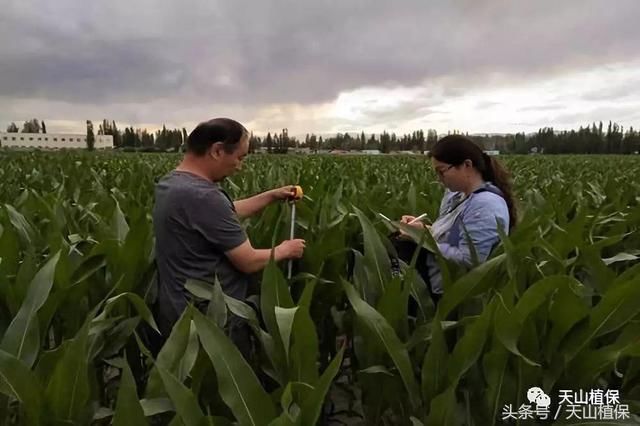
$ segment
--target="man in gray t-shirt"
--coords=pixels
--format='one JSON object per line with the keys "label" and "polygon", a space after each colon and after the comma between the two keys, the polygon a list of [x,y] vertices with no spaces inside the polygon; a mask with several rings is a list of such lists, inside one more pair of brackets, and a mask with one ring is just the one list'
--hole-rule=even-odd
{"label": "man in gray t-shirt", "polygon": [[[272,202],[290,199],[295,192],[293,185],[267,191],[243,200],[233,201],[220,186],[219,182],[239,169],[248,151],[248,133],[241,124],[229,119],[214,119],[198,125],[189,136],[186,142],[187,151],[180,165],[161,179],[156,186],[153,220],[156,239],[156,259],[158,275],[158,294],[154,311],[163,339],[167,338],[172,328],[190,301],[190,293],[185,287],[186,279],[195,279],[211,282],[217,275],[225,294],[240,300],[246,299],[251,274],[260,271],[270,261],[271,249],[254,249],[240,223],[240,219],[254,215]],[[276,261],[302,257],[305,241],[296,239],[285,241],[276,247],[274,254]],[[239,319],[232,317],[227,325],[234,341],[233,329]]]}
{"label": "man in gray t-shirt", "polygon": [[158,306],[161,322],[167,322],[165,329],[177,320],[186,307],[190,294],[183,286],[188,278],[211,281],[214,271],[221,283],[224,293],[232,297],[242,300],[246,297],[249,276],[235,268],[227,258],[225,252],[241,245],[247,238],[244,229],[240,226],[233,203],[218,183],[208,181],[203,178],[188,172],[174,170],[160,180],[156,187],[156,195],[154,211],[154,221],[156,240],[156,254],[159,282],[158,297],[161,302]]}

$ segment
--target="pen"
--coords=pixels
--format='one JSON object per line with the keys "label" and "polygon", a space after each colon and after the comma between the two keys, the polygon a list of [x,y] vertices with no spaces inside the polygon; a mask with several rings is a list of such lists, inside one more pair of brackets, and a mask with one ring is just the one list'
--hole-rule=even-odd
{"label": "pen", "polygon": [[422,219],[427,217],[428,216],[427,213],[424,213],[419,216],[415,218],[409,222],[408,221],[408,225],[410,225]]}

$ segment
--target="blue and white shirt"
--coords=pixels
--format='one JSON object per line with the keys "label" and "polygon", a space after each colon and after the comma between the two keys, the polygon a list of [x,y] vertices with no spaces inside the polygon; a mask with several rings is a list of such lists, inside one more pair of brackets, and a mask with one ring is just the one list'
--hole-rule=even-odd
{"label": "blue and white shirt", "polygon": [[[439,216],[432,226],[436,231],[434,235],[440,251],[445,258],[468,268],[473,266],[472,252],[465,234],[465,228],[480,263],[486,261],[492,250],[499,241],[498,226],[508,235],[510,225],[509,210],[500,190],[494,184],[487,182],[483,187],[466,197],[464,193],[447,191],[441,203]],[[432,292],[439,294],[443,293],[441,273],[434,256],[427,256],[427,262]]]}

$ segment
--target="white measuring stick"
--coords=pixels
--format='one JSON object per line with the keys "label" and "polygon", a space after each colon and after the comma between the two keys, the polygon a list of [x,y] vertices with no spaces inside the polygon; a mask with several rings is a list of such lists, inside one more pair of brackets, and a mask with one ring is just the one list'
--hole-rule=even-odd
{"label": "white measuring stick", "polygon": [[[294,239],[295,224],[296,208],[295,202],[292,202],[291,216],[290,235],[290,239]],[[289,259],[288,264],[288,279],[290,279],[292,275],[292,259]]]}

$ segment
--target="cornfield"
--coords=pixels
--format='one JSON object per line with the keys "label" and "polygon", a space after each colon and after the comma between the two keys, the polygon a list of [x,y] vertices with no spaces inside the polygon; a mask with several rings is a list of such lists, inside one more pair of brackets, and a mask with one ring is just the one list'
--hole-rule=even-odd
{"label": "cornfield", "polygon": [[[527,404],[527,390],[536,386],[555,398],[561,390],[615,390],[629,410],[628,424],[640,424],[640,181],[640,158],[629,156],[529,156],[500,158],[512,172],[521,216],[518,226],[502,240],[487,262],[466,271],[436,254],[443,273],[445,294],[436,309],[412,264],[399,277],[391,274],[388,233],[394,228],[379,219],[378,212],[392,218],[425,212],[436,218],[443,189],[424,157],[252,156],[241,171],[223,184],[235,199],[287,184],[301,184],[306,197],[297,204],[296,236],[307,240],[304,258],[294,264],[294,276],[287,280],[283,265],[270,264],[260,277],[260,294],[245,303],[226,296],[218,286],[190,280],[187,285],[194,298],[211,300],[206,313],[190,307],[179,320],[159,354],[153,358],[140,335],[142,327],[157,327],[148,306],[154,295],[154,241],[151,218],[154,182],[178,163],[178,155],[4,151],[0,157],[0,424],[46,425],[50,424],[295,425],[329,424],[406,425],[501,425],[505,403],[517,408]],[[289,205],[271,204],[262,214],[243,223],[255,247],[268,248],[288,237]],[[255,339],[255,359],[246,361],[224,333],[224,326],[230,312],[249,322]],[[423,245],[437,251],[428,235],[419,235]],[[417,315],[408,315],[409,299],[417,305]],[[527,419],[508,422],[531,424]],[[551,419],[558,405],[551,404]]]}

